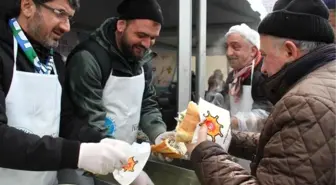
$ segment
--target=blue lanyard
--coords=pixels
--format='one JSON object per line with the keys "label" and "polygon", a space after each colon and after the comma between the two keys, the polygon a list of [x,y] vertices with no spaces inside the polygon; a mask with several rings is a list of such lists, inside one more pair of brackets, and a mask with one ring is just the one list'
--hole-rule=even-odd
{"label": "blue lanyard", "polygon": [[31,44],[25,35],[16,19],[14,18],[13,18],[9,20],[9,25],[12,31],[14,37],[18,43],[20,47],[24,52],[29,61],[34,65],[35,71],[36,73],[45,74],[50,74],[52,70],[54,65],[53,50],[51,48],[50,53],[48,59],[47,59],[45,64],[41,62]]}

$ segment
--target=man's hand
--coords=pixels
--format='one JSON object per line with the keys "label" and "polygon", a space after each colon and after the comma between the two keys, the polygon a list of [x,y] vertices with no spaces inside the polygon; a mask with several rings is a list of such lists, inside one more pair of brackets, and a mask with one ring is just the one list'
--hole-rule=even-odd
{"label": "man's hand", "polygon": [[108,173],[112,173],[116,169],[120,169],[127,164],[128,158],[126,154],[122,150],[127,147],[132,147],[128,143],[121,141],[113,139],[104,139],[99,143],[82,143],[80,146],[79,156],[78,163],[78,168],[83,169],[94,174],[108,175]]}
{"label": "man's hand", "polygon": [[236,130],[240,129],[239,128],[239,122],[237,118],[235,117],[231,117],[231,129]]}
{"label": "man's hand", "polygon": [[198,135],[197,142],[193,144],[186,144],[187,149],[189,156],[190,156],[192,152],[195,148],[198,145],[203,142],[207,140],[207,135],[208,129],[206,125],[204,124],[203,123],[198,132]]}
{"label": "man's hand", "polygon": [[[169,138],[174,139],[175,137],[175,132],[171,131],[169,132],[165,132],[159,135],[155,140],[155,145],[159,144],[164,140]],[[157,153],[159,154],[152,154],[157,157],[162,161],[164,161],[171,162],[173,159],[165,157],[161,154]]]}

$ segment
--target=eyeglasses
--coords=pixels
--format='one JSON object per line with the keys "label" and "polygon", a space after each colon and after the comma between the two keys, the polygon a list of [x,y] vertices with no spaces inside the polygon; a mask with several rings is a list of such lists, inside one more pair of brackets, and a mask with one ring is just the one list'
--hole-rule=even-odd
{"label": "eyeglasses", "polygon": [[70,24],[73,24],[74,23],[73,18],[73,16],[66,12],[66,11],[53,8],[47,5],[37,1],[36,3],[49,10],[54,13],[57,17],[58,18],[65,22],[69,21]]}

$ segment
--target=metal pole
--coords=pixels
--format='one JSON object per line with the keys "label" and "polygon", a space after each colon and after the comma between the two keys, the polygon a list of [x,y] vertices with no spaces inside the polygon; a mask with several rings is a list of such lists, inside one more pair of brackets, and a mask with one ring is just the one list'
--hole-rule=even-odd
{"label": "metal pole", "polygon": [[206,41],[207,35],[207,0],[198,0],[198,7],[197,5],[198,11],[198,17],[197,21],[198,21],[197,25],[198,41],[198,46],[196,62],[196,95],[197,101],[200,97],[204,98],[205,89],[206,83],[205,85],[206,73],[206,53],[207,39]]}
{"label": "metal pole", "polygon": [[180,112],[186,109],[189,102],[191,98],[191,67],[192,45],[192,0],[179,0],[179,38],[178,61],[178,111]]}

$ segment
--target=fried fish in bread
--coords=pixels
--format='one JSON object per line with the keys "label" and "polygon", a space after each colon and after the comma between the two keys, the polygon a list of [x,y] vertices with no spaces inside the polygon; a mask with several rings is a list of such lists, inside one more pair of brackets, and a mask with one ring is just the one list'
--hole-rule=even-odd
{"label": "fried fish in bread", "polygon": [[181,113],[181,114],[179,117],[179,122],[177,125],[176,129],[176,133],[175,140],[178,142],[182,142],[187,143],[191,142],[194,134],[194,132],[197,126],[200,122],[200,115],[199,111],[198,106],[197,104],[191,101],[192,102],[189,102],[187,110]]}
{"label": "fried fish in bread", "polygon": [[171,138],[163,140],[160,144],[154,145],[151,148],[151,149],[153,153],[160,153],[165,157],[171,158],[175,158],[179,159],[183,157],[184,157],[185,153],[186,155],[187,149],[184,143],[178,142],[177,142],[173,139],[169,139]]}

